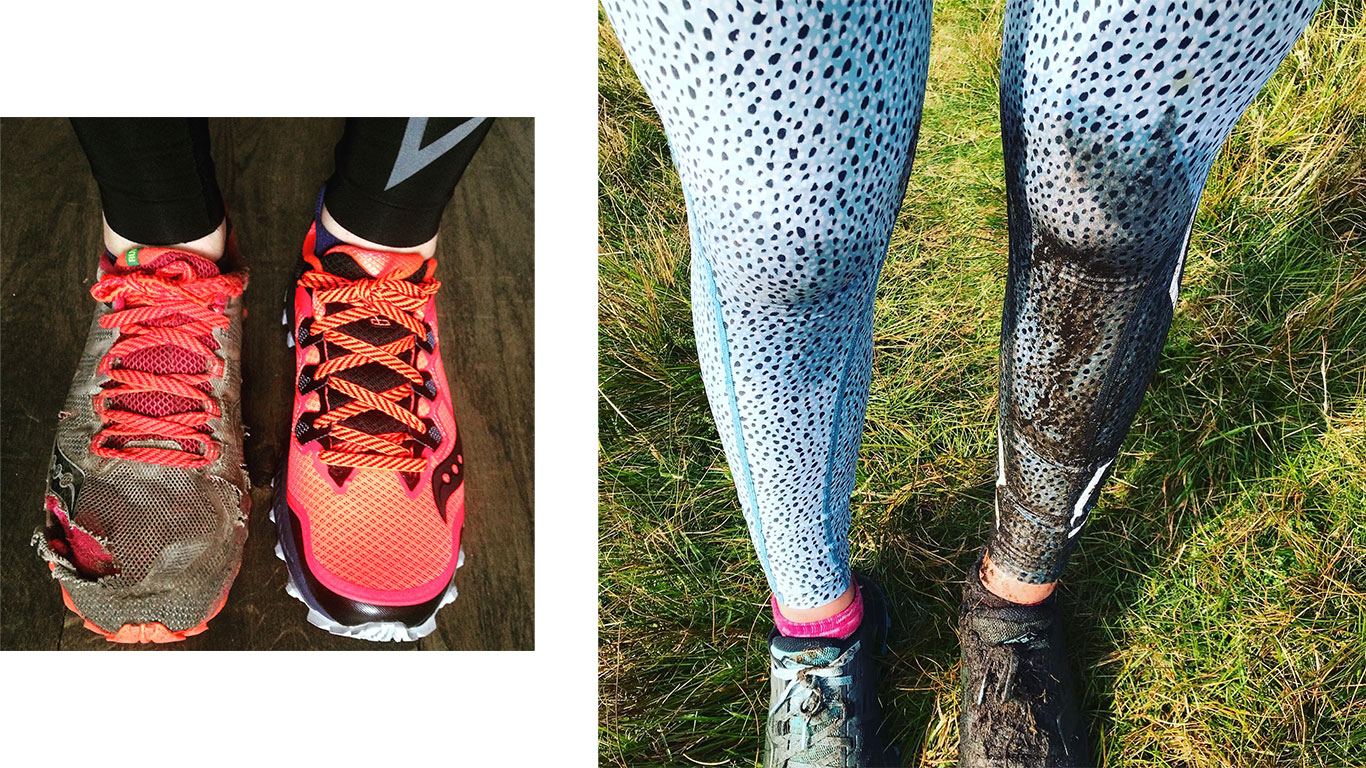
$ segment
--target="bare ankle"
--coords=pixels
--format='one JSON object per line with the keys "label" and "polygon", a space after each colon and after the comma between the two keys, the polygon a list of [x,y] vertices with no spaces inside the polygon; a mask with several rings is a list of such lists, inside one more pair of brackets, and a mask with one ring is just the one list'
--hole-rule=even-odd
{"label": "bare ankle", "polygon": [[[225,251],[227,236],[227,223],[226,218],[213,232],[195,240],[166,246],[201,256],[212,261],[218,261]],[[105,248],[112,254],[123,254],[131,248],[144,247],[149,244],[129,240],[113,230],[106,219],[103,222],[103,239]]]}
{"label": "bare ankle", "polygon": [[432,258],[435,253],[437,240],[436,236],[425,242],[415,246],[407,247],[397,247],[368,240],[349,231],[335,220],[324,205],[321,218],[323,227],[336,238],[347,244],[371,250],[375,250],[400,253],[416,253],[421,255],[425,258]]}
{"label": "bare ankle", "polygon": [[782,616],[790,622],[803,624],[819,621],[833,617],[842,612],[852,604],[855,598],[855,586],[852,579],[849,588],[833,601],[829,603],[811,608],[792,608],[778,603],[778,609]]}
{"label": "bare ankle", "polygon": [[1000,598],[1022,605],[1033,605],[1043,602],[1056,590],[1057,581],[1044,584],[1038,584],[1021,581],[995,567],[988,552],[984,557],[980,571],[980,579],[986,589]]}

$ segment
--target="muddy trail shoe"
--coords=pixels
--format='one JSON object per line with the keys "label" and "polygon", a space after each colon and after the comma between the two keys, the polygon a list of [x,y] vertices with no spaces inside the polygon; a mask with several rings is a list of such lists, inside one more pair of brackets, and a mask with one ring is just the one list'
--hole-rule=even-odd
{"label": "muddy trail shoe", "polygon": [[455,572],[464,559],[459,540],[464,518],[464,458],[442,362],[437,331],[435,261],[417,254],[381,252],[340,244],[316,255],[316,224],[304,241],[299,277],[285,310],[297,371],[289,455],[276,480],[272,516],[278,531],[277,555],[288,564],[288,592],[308,606],[307,621],[334,634],[372,641],[414,641],[436,630],[436,611],[456,599]]}
{"label": "muddy trail shoe", "polygon": [[1077,710],[1054,594],[1034,607],[1017,605],[992,594],[980,582],[981,558],[970,570],[960,608],[959,631],[962,655],[962,705],[960,719],[960,768],[1079,768],[1092,765],[1088,757],[1086,731]]}
{"label": "muddy trail shoe", "polygon": [[61,588],[65,605],[84,619],[84,626],[118,643],[173,642],[201,632],[222,607],[241,563],[250,498],[242,457],[243,428],[240,413],[242,293],[248,279],[232,247],[219,263],[170,248],[145,247],[102,256],[92,295],[98,303],[89,337],[59,420],[45,498],[46,522],[33,539]]}
{"label": "muddy trail shoe", "polygon": [[890,621],[885,599],[879,587],[866,577],[857,577],[864,601],[864,618],[857,632],[847,639],[786,637],[773,630],[769,639],[772,678],[770,707],[765,740],[764,768],[881,768],[900,765],[896,750],[890,747],[881,733],[882,715],[877,695],[879,668],[877,656],[883,653]]}

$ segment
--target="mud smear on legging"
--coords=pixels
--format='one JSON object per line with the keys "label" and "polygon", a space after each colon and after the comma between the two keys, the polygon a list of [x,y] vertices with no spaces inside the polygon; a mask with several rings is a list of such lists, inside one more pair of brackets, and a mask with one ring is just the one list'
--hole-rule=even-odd
{"label": "mud smear on legging", "polygon": [[1053,150],[1086,202],[1067,211],[1042,209],[1019,198],[1012,200],[1011,260],[1002,344],[1002,400],[1000,406],[1005,486],[1000,492],[1001,522],[993,544],[1006,566],[1033,579],[1051,580],[1065,561],[1093,499],[1098,475],[1105,473],[1133,419],[1154,368],[1171,319],[1169,289],[1194,202],[1179,161],[1174,112],[1168,110],[1145,140],[1114,143],[1101,122],[1067,126]]}

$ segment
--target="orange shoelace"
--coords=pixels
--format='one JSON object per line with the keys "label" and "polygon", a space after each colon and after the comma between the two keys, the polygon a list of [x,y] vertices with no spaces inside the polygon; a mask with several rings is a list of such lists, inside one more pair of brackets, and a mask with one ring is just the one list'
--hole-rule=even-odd
{"label": "orange shoelace", "polygon": [[[111,304],[122,298],[122,308],[100,317],[100,326],[121,331],[118,339],[100,363],[97,371],[116,383],[94,397],[94,410],[105,422],[90,443],[94,455],[175,467],[198,468],[214,462],[220,454],[219,442],[203,429],[207,422],[222,415],[216,398],[204,391],[203,385],[222,376],[226,364],[202,338],[231,323],[219,308],[243,292],[246,283],[241,273],[195,278],[188,264],[173,264],[158,273],[105,274],[90,290],[95,300]],[[169,344],[204,360],[206,370],[199,373],[155,373],[116,367],[114,362],[140,351]],[[109,398],[137,393],[164,393],[193,401],[201,410],[151,416],[110,406]],[[106,446],[110,437],[140,440],[168,440],[198,443],[202,452],[142,446]]]}
{"label": "orange shoelace", "polygon": [[[406,384],[379,393],[332,375],[368,363],[380,363],[421,389],[425,383],[422,373],[399,356],[412,351],[418,338],[426,339],[428,330],[418,315],[441,284],[436,280],[418,285],[401,279],[385,278],[352,281],[326,272],[310,271],[301,276],[300,285],[314,290],[313,304],[316,313],[310,333],[322,335],[324,341],[348,351],[319,365],[313,378],[326,381],[325,386],[352,399],[350,403],[323,411],[313,423],[316,429],[329,429],[335,446],[319,452],[319,461],[330,466],[385,469],[406,472],[422,472],[426,467],[425,457],[411,457],[404,433],[370,434],[338,423],[371,410],[391,417],[419,434],[428,430],[421,417],[399,404],[413,392]],[[382,346],[375,346],[338,329],[351,323],[383,316],[412,333]],[[340,312],[325,315],[321,310],[331,303],[350,305]]]}

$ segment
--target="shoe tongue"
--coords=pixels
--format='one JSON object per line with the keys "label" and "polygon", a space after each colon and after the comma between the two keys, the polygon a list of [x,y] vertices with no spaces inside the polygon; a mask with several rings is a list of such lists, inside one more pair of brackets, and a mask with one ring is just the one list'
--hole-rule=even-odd
{"label": "shoe tongue", "polygon": [[1048,607],[1040,606],[1022,606],[1012,604],[1004,607],[996,608],[980,606],[968,615],[970,626],[986,642],[993,645],[1022,644],[1033,648],[1046,647],[1055,621],[1055,612]]}
{"label": "shoe tongue", "polygon": [[784,660],[791,664],[805,666],[825,665],[833,661],[850,646],[854,639],[841,640],[833,638],[810,638],[790,637],[775,633],[770,642],[770,651],[775,658]]}
{"label": "shoe tongue", "polygon": [[[419,284],[428,279],[433,261],[415,253],[395,253],[370,250],[348,245],[336,245],[317,257],[305,256],[305,262],[316,262],[316,267],[323,271],[349,280],[400,279]],[[379,362],[367,362],[332,375],[374,392],[381,392],[404,385],[408,382],[400,373]],[[340,328],[345,333],[375,346],[383,346],[410,334],[406,328],[383,317],[358,320]],[[339,422],[344,426],[373,435],[399,434],[408,435],[409,427],[389,415],[375,411],[366,411]],[[328,342],[325,348],[329,356],[345,355],[347,350]],[[399,356],[411,364],[416,364],[416,350],[411,350]],[[340,311],[342,304],[329,304],[328,312]]]}
{"label": "shoe tongue", "polygon": [[353,246],[344,245],[335,247],[319,257],[319,263],[323,271],[351,280],[383,278],[394,279],[405,279],[420,283],[425,276],[423,268],[428,260],[416,253],[396,253],[368,250]]}
{"label": "shoe tongue", "polygon": [[[142,273],[184,280],[199,279],[217,276],[220,270],[215,262],[193,253],[165,247],[144,247],[130,249],[118,255],[107,252],[103,266],[105,272],[118,275]],[[207,362],[201,357],[174,345],[159,345],[131,353],[121,361],[122,368],[165,375],[181,373],[202,373]],[[110,407],[153,417],[163,417],[178,413],[201,409],[195,401],[165,392],[140,392],[115,395],[110,401]],[[159,447],[163,441],[152,435],[115,437],[110,444],[115,448],[149,440]],[[190,319],[180,314],[174,314],[148,324],[164,326],[180,325]],[[191,451],[195,450],[195,441],[179,440],[181,450]],[[203,336],[203,340],[212,349],[218,346],[212,336]],[[198,388],[208,392],[209,386],[203,385]]]}
{"label": "shoe tongue", "polygon": [[978,577],[978,570],[975,566],[969,574],[964,595],[964,607],[969,622],[975,632],[986,642],[993,645],[1020,644],[1032,647],[1042,647],[1047,644],[1056,615],[1056,592],[1040,603],[1033,605],[1023,605],[1010,602],[987,590]]}
{"label": "shoe tongue", "polygon": [[130,249],[117,255],[106,251],[105,271],[112,274],[150,273],[165,273],[172,276],[178,274],[185,278],[198,279],[217,276],[219,272],[218,266],[215,262],[196,254],[171,248],[161,247],[142,247]]}

